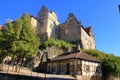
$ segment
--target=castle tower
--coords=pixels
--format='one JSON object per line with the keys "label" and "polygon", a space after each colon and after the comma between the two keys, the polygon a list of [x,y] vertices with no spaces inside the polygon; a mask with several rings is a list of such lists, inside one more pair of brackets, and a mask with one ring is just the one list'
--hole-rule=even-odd
{"label": "castle tower", "polygon": [[39,28],[40,32],[40,35],[38,35],[42,38],[40,39],[44,39],[42,41],[46,40],[50,38],[58,38],[58,27],[56,27],[60,24],[59,23],[57,19],[57,17],[55,13],[56,12],[50,11],[49,11],[45,5],[43,6],[42,7],[38,13],[36,17],[36,18],[40,24],[40,28],[39,26],[40,30]]}
{"label": "castle tower", "polygon": [[78,21],[75,16],[71,13],[70,13],[67,20],[66,19],[65,23],[59,25],[59,38],[66,41],[77,44],[80,44],[81,48],[88,49],[95,49],[96,47],[95,48],[95,43],[94,36],[92,32],[92,28],[91,27],[85,28],[82,26],[81,22]]}
{"label": "castle tower", "polygon": [[66,21],[64,21],[66,22],[60,25],[59,26],[59,31],[60,29],[59,34],[59,38],[66,41],[71,42],[79,42],[81,37],[80,33],[81,35],[80,28],[81,30],[80,26],[81,26],[80,22],[78,22],[78,21],[74,15],[72,14],[74,13],[70,13]]}

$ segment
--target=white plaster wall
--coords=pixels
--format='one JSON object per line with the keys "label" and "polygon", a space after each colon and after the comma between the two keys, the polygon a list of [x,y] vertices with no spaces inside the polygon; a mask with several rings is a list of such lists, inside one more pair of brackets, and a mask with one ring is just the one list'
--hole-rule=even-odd
{"label": "white plaster wall", "polygon": [[[99,63],[88,61],[82,60],[82,75],[89,76],[96,76],[101,77],[102,75],[102,73],[100,73],[96,72],[96,69],[99,65],[101,68],[101,64]],[[89,65],[90,67],[90,71],[86,71],[85,68],[86,65]]]}

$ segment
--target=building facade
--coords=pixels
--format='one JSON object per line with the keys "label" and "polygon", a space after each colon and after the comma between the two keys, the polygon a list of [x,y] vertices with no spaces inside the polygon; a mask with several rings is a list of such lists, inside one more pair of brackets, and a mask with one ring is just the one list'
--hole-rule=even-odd
{"label": "building facade", "polygon": [[78,80],[102,80],[102,72],[101,65],[101,61],[100,61],[89,55],[81,51],[77,51],[75,52],[71,52],[65,53],[61,55],[55,57],[51,59],[48,63],[47,67],[47,71],[48,73],[57,74],[67,74],[76,76]]}
{"label": "building facade", "polygon": [[83,26],[76,18],[71,12],[68,17],[68,19],[64,22],[66,23],[60,24],[57,18],[57,14],[56,16],[55,12],[51,11],[48,10],[46,6],[42,6],[42,7],[38,13],[34,21],[33,19],[35,18],[32,18],[32,24],[34,22],[33,26],[36,26],[37,30],[37,32],[39,36],[43,42],[48,39],[51,38],[59,39],[64,40],[68,42],[74,43],[76,44],[80,44],[81,47],[85,49],[94,49],[96,48],[95,43],[95,41],[94,36],[92,32],[92,28],[91,27],[85,28]]}
{"label": "building facade", "polygon": [[75,16],[71,13],[70,13],[67,20],[66,19],[65,23],[59,25],[59,38],[66,41],[78,44],[80,44],[81,47],[85,49],[95,49],[96,48],[95,43],[94,36],[92,32],[92,28],[90,27],[84,28],[81,23],[81,22],[78,21]]}
{"label": "building facade", "polygon": [[50,11],[45,7],[47,6],[42,6],[42,7],[38,13],[36,17],[36,18],[40,24],[39,31],[40,34],[38,35],[42,38],[43,42],[44,40],[49,38],[53,38],[57,39],[58,37],[58,27],[59,23],[57,19],[57,17],[55,13],[56,12]]}

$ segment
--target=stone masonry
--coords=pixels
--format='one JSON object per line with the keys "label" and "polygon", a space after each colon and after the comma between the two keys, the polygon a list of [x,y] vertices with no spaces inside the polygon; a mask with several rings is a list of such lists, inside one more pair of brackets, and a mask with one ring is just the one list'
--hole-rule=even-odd
{"label": "stone masonry", "polygon": [[51,11],[50,12],[46,6],[42,6],[42,7],[38,13],[36,17],[31,17],[32,21],[31,19],[32,22],[30,23],[34,26],[32,27],[36,27],[36,30],[38,35],[41,39],[42,42],[44,42],[44,41],[49,39],[50,38],[65,40],[65,41],[77,44],[80,44],[81,48],[88,49],[94,49],[96,48],[95,43],[94,36],[92,32],[92,28],[90,27],[84,28],[82,24],[81,25],[81,21],[80,23],[73,14],[74,13],[70,13],[66,21],[62,24],[60,24],[57,18],[57,14],[56,16],[55,12]]}

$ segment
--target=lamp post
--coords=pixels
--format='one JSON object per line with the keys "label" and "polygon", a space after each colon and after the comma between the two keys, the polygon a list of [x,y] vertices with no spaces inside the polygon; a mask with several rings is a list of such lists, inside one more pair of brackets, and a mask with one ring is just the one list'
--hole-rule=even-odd
{"label": "lamp post", "polygon": [[118,10],[119,8],[119,14],[120,12],[120,5],[119,3]]}
{"label": "lamp post", "polygon": [[44,57],[44,54],[46,59],[45,66],[45,76],[44,80],[46,80],[46,75],[47,69],[48,57],[48,52],[46,50],[43,54]]}

